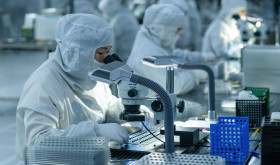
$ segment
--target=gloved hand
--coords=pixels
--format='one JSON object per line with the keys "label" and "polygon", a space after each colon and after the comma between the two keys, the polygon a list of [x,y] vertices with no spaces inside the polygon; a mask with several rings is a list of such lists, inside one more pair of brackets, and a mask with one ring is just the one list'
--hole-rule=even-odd
{"label": "gloved hand", "polygon": [[212,62],[216,60],[216,57],[214,53],[210,52],[206,53],[202,53],[202,57],[203,56],[205,61]]}
{"label": "gloved hand", "polygon": [[226,53],[227,56],[233,58],[240,58],[241,56],[241,49],[245,46],[242,44],[238,43],[234,43],[230,45],[225,53]]}
{"label": "gloved hand", "polygon": [[118,124],[114,123],[107,123],[105,124],[98,124],[97,127],[97,134],[98,136],[107,137],[111,140],[116,141],[119,143],[124,144],[122,143],[127,143],[129,139],[129,135],[126,129]]}

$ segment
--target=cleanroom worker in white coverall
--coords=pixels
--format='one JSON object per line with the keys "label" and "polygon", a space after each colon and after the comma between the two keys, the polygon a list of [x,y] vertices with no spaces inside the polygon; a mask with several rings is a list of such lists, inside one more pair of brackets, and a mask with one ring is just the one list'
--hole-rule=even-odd
{"label": "cleanroom worker in white coverall", "polygon": [[115,53],[121,58],[123,62],[126,62],[130,54],[136,35],[140,27],[133,13],[126,8],[120,4],[120,0],[100,0],[100,2],[98,6],[104,18],[109,22],[113,29],[114,41],[112,46],[114,47],[114,53]]}
{"label": "cleanroom worker in white coverall", "polygon": [[233,16],[237,15],[241,18],[245,17],[245,16],[247,12],[247,4],[245,0],[222,0],[221,7],[221,9],[218,16],[211,24],[208,28],[203,39],[203,44],[202,51],[203,53],[207,53],[211,52],[215,54],[217,58],[223,56],[227,55],[229,51],[232,47],[236,47],[236,45],[241,44],[242,40],[240,32],[238,29],[237,24],[237,20]]}
{"label": "cleanroom worker in white coverall", "polygon": [[[190,51],[191,46],[189,45],[195,45],[195,42],[198,42],[198,40],[195,40],[201,38],[201,34],[197,34],[199,30],[194,30],[192,29],[197,29],[202,26],[197,25],[200,23],[196,24],[197,20],[195,20],[191,19],[195,13],[191,13],[192,11],[188,4],[186,0],[175,0],[177,1],[169,0],[161,0],[157,2],[160,4],[172,4],[179,8],[185,15],[185,19],[183,22],[182,30],[180,34],[179,33],[179,38],[172,53],[172,55],[180,57],[188,61],[188,63],[195,64],[201,64],[209,61],[213,61],[215,60],[215,56],[212,52],[206,53],[201,53],[197,51]],[[207,77],[208,77],[205,71],[198,70],[194,70],[192,71],[199,80],[200,82],[204,82],[207,81]],[[197,27],[192,27],[194,26],[199,26]]]}
{"label": "cleanroom worker in white coverall", "polygon": [[27,146],[33,144],[38,140],[47,137],[54,136],[77,137],[84,137],[101,136],[120,143],[128,143],[129,135],[126,129],[118,124],[119,115],[124,109],[121,101],[112,95],[108,85],[100,82],[93,81],[89,78],[88,73],[93,70],[103,65],[103,60],[111,49],[113,30],[102,18],[89,14],[71,14],[63,17],[58,21],[55,33],[57,43],[57,47],[55,51],[49,55],[50,58],[41,65],[30,77],[25,84],[20,99],[17,109],[16,122],[16,155],[18,160],[18,164],[24,164],[25,159],[24,152]]}
{"label": "cleanroom worker in white coverall", "polygon": [[174,5],[183,11],[185,15],[185,20],[183,23],[182,31],[178,40],[176,44],[176,48],[186,49],[193,50],[200,50],[202,37],[202,24],[200,16],[197,10],[196,1],[194,0],[159,0],[158,3],[161,4],[172,4]]}
{"label": "cleanroom worker in white coverall", "polygon": [[[172,4],[156,4],[149,7],[145,12],[143,24],[137,34],[132,51],[127,62],[127,63],[135,72],[145,76],[145,77],[152,78],[156,82],[162,86],[166,87],[166,68],[154,68],[143,64],[142,61],[144,57],[151,56],[170,56],[172,55],[182,27],[185,19],[185,14],[178,8]],[[184,94],[191,90],[195,87],[198,82],[196,77],[194,73],[190,71],[176,69],[174,73],[174,94]]]}

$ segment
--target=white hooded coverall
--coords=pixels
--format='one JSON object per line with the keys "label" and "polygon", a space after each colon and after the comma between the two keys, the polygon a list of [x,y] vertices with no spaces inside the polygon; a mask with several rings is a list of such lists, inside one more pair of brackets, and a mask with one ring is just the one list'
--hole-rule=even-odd
{"label": "white hooded coverall", "polygon": [[231,17],[236,14],[239,14],[241,11],[246,9],[247,4],[245,0],[222,0],[221,7],[222,5],[220,12],[218,16],[211,24],[208,28],[203,39],[203,42],[202,53],[207,53],[211,52],[215,54],[217,58],[226,55],[231,46],[233,45],[242,43],[241,36],[236,24],[237,23],[235,19]]}
{"label": "white hooded coverall", "polygon": [[111,135],[119,138],[119,142],[122,143],[126,141],[128,137],[126,130],[117,124],[104,128],[102,122],[118,122],[119,114],[124,108],[120,101],[112,95],[110,90],[107,84],[92,81],[88,76],[88,72],[99,67],[94,61],[94,55],[97,48],[111,45],[112,41],[112,28],[102,19],[96,16],[88,14],[71,14],[63,17],[58,21],[55,34],[58,45],[56,51],[50,54],[50,58],[39,67],[30,77],[25,84],[20,99],[17,109],[16,122],[16,155],[18,159],[18,164],[24,164],[25,158],[24,152],[27,146],[32,144],[37,140],[49,136],[65,136],[74,137],[105,136],[107,130],[107,137]]}
{"label": "white hooded coverall", "polygon": [[99,8],[102,12],[104,16],[109,22],[113,29],[113,33],[114,37],[113,46],[114,53],[115,53],[124,61],[122,62],[126,62],[130,54],[135,38],[140,26],[139,25],[133,13],[126,8],[120,4],[120,0],[101,0],[98,6]]}
{"label": "white hooded coverall", "polygon": [[196,2],[191,0],[159,0],[158,4],[172,4],[174,5],[183,11],[185,15],[185,19],[183,22],[182,32],[176,44],[176,48],[194,50],[200,50],[201,45],[202,33],[202,23],[199,14],[197,10]]}
{"label": "white hooded coverall", "polygon": [[[127,63],[135,72],[145,76],[146,77],[152,79],[163,87],[166,88],[166,68],[155,68],[147,66],[142,63],[142,59],[148,56],[171,56],[176,42],[179,36],[176,32],[178,28],[182,27],[182,23],[185,19],[184,14],[180,9],[175,6],[171,4],[156,4],[151,6],[146,10],[144,18],[144,22],[142,26],[137,34],[132,51],[127,62]],[[174,73],[174,93],[178,94],[182,94],[186,93],[195,87],[196,81],[194,74],[192,72],[178,69]]]}

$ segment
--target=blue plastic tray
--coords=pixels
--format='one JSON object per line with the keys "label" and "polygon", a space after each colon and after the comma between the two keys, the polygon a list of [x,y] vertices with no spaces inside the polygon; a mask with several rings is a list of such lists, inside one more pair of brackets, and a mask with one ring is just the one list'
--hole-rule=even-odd
{"label": "blue plastic tray", "polygon": [[212,124],[210,125],[210,129],[211,135],[210,133],[211,143],[211,155],[216,156],[221,156],[226,159],[227,162],[244,162],[248,156],[249,152],[249,121],[248,117],[219,117],[218,119],[218,123],[216,124]]}

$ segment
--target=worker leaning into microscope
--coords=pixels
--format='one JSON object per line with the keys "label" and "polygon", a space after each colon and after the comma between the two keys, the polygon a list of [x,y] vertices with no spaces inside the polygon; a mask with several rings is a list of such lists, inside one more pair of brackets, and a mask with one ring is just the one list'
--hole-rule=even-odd
{"label": "worker leaning into microscope", "polygon": [[[18,160],[17,164],[25,164],[25,158],[24,152],[27,146],[33,144],[38,140],[47,137],[53,136],[82,137],[102,136],[121,143],[128,143],[129,135],[125,128],[116,123],[122,122],[118,119],[120,114],[124,109],[120,100],[113,96],[108,85],[103,83],[91,80],[88,76],[89,72],[103,65],[103,60],[108,54],[111,48],[113,31],[111,27],[102,19],[96,16],[88,14],[71,14],[63,17],[58,21],[55,33],[57,43],[57,47],[55,51],[49,55],[50,58],[41,65],[29,78],[25,84],[23,89],[17,109],[16,120],[16,155]],[[146,113],[146,117],[150,119],[153,117],[153,113]],[[147,107],[141,107],[141,109],[148,112]]]}

